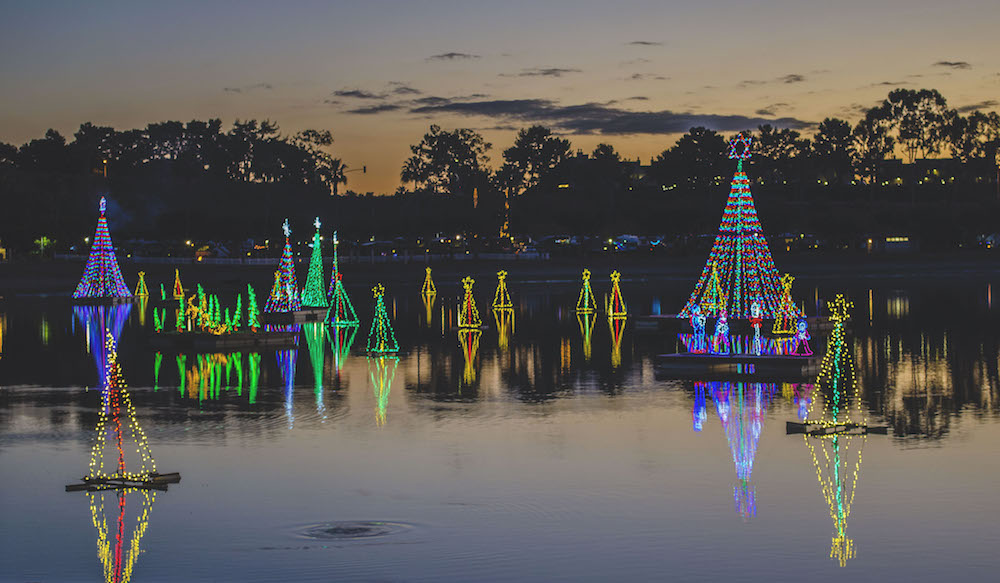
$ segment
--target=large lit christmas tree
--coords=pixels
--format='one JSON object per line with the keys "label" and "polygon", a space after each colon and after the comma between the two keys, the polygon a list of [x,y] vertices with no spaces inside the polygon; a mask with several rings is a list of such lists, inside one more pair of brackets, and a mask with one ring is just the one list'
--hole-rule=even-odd
{"label": "large lit christmas tree", "polygon": [[482,322],[480,318],[472,290],[474,282],[473,278],[466,276],[462,281],[465,293],[462,302],[459,307],[460,308],[459,323],[459,328],[478,328],[482,327]]}
{"label": "large lit christmas tree", "polygon": [[[679,316],[688,318],[694,305],[700,305],[703,313],[710,317],[716,316],[724,310],[730,319],[749,319],[751,306],[755,301],[760,305],[763,318],[771,319],[780,313],[780,286],[776,269],[751,195],[749,179],[743,169],[743,161],[750,158],[750,136],[740,135],[730,142],[729,158],[739,160],[732,182],[730,193],[715,242],[699,280]],[[716,270],[724,305],[706,313],[706,308],[718,301],[711,297],[704,301],[706,294],[713,294],[710,284],[714,265]]]}
{"label": "large lit christmas tree", "polygon": [[95,233],[91,251],[82,277],[73,295],[73,299],[126,298],[132,298],[131,294],[124,282],[109,232],[106,215],[107,199],[102,197],[99,204],[100,215]]}
{"label": "large lit christmas tree", "polygon": [[271,313],[276,312],[289,312],[301,309],[301,302],[297,286],[293,256],[289,237],[291,232],[287,219],[283,222],[283,229],[286,240],[282,255],[280,260],[278,273],[275,284],[265,306],[265,312]]}
{"label": "large lit christmas tree", "polygon": [[305,287],[302,294],[301,301],[302,305],[306,307],[327,307],[328,305],[326,294],[323,288],[323,268],[321,248],[322,244],[320,232],[321,223],[317,216],[314,223],[316,230],[313,238],[311,258]]}
{"label": "large lit christmas tree", "polygon": [[374,316],[367,342],[367,349],[369,353],[381,354],[398,352],[399,346],[394,335],[384,302],[384,286],[380,283],[373,288],[373,296],[375,300]]}

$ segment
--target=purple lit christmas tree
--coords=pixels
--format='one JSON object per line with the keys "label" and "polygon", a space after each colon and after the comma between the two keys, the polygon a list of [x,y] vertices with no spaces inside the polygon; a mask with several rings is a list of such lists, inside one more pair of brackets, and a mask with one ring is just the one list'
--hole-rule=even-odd
{"label": "purple lit christmas tree", "polygon": [[[756,302],[760,306],[763,319],[777,318],[781,313],[779,277],[759,220],[750,189],[750,182],[742,167],[743,161],[749,159],[751,142],[749,136],[740,135],[730,142],[729,159],[739,159],[717,237],[699,280],[679,316],[690,317],[693,306],[699,306],[702,313],[709,317],[715,317],[724,311],[730,319],[749,319],[751,306]],[[714,265],[724,301],[717,306],[710,282]]]}
{"label": "purple lit christmas tree", "polygon": [[133,297],[124,282],[111,239],[105,214],[107,204],[106,199],[102,197],[99,204],[100,213],[92,247],[84,273],[73,295],[73,299],[126,298]]}
{"label": "purple lit christmas tree", "polygon": [[278,276],[271,294],[268,299],[265,306],[265,312],[288,312],[301,310],[301,303],[296,280],[294,262],[289,238],[291,231],[287,219],[283,222],[283,228],[286,240],[279,265]]}

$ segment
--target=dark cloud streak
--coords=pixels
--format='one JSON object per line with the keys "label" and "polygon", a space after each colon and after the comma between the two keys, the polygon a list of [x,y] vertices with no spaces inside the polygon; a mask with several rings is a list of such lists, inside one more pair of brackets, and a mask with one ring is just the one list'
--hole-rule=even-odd
{"label": "dark cloud streak", "polygon": [[437,60],[443,60],[448,61],[477,59],[481,58],[480,55],[460,52],[448,52],[430,56],[426,59],[430,61]]}

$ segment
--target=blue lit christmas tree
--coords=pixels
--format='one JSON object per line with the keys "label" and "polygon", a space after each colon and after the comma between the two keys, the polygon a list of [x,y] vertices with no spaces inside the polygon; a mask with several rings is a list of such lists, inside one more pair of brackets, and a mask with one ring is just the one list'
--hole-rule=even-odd
{"label": "blue lit christmas tree", "polygon": [[288,312],[301,310],[301,302],[297,286],[293,256],[289,238],[291,231],[287,219],[283,222],[283,229],[286,239],[279,265],[278,275],[274,286],[265,306],[265,312],[271,313],[276,312]]}
{"label": "blue lit christmas tree", "polygon": [[[771,319],[781,314],[780,296],[781,290],[778,274],[760,223],[750,189],[750,181],[743,169],[743,161],[750,158],[750,136],[741,135],[730,142],[729,159],[738,159],[737,169],[732,181],[730,193],[715,242],[699,280],[679,316],[689,317],[694,306],[698,305],[705,316],[714,317],[725,311],[730,319],[749,319],[752,303],[758,302],[764,319]],[[716,277],[721,288],[721,303],[711,280]]]}
{"label": "blue lit christmas tree", "polygon": [[84,273],[73,295],[73,299],[124,298],[132,298],[131,294],[124,282],[108,228],[107,219],[105,214],[107,205],[106,198],[102,197],[99,204],[100,213],[92,247]]}

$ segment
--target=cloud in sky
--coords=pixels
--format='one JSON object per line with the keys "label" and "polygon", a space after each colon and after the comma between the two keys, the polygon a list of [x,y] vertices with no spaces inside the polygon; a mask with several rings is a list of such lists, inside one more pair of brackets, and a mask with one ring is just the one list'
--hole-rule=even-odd
{"label": "cloud in sky", "polygon": [[945,67],[953,69],[970,69],[972,68],[971,64],[965,61],[952,61],[942,60],[934,63],[933,66],[940,67]]}
{"label": "cloud in sky", "polygon": [[662,46],[664,43],[657,41],[639,40],[635,40],[637,41],[632,41],[626,44],[633,46]]}
{"label": "cloud in sky", "polygon": [[579,69],[575,68],[560,68],[556,67],[542,68],[535,67],[537,68],[524,69],[516,76],[525,77],[537,76],[546,77],[561,77],[567,74],[583,72]]}
{"label": "cloud in sky", "polygon": [[780,81],[787,84],[793,83],[797,83],[805,81],[805,76],[798,74],[789,74],[783,76],[779,78]]}
{"label": "cloud in sky", "polygon": [[347,110],[347,113],[363,115],[369,115],[395,111],[404,107],[402,105],[396,104],[383,103],[370,106],[361,107],[353,109]]}
{"label": "cloud in sky", "polygon": [[790,104],[781,102],[782,103],[776,103],[766,106],[755,111],[755,115],[770,116],[774,116],[778,110],[788,108]]}
{"label": "cloud in sky", "polygon": [[479,55],[461,52],[448,52],[444,53],[436,54],[427,58],[427,60],[440,60],[444,61],[465,60],[482,58]]}
{"label": "cloud in sky", "polygon": [[646,80],[667,80],[670,78],[661,75],[657,75],[642,73],[635,73],[625,79],[628,80],[637,81]]}
{"label": "cloud in sky", "polygon": [[632,111],[597,103],[587,103],[576,105],[562,105],[548,99],[535,99],[489,100],[444,103],[414,107],[408,111],[417,114],[451,114],[465,116],[479,116],[508,121],[549,124],[558,130],[579,134],[671,134],[687,132],[691,127],[703,126],[720,131],[736,131],[766,123],[776,126],[800,129],[813,126],[811,122],[789,117],[770,119],[737,115],[699,114],[666,110],[654,111]]}
{"label": "cloud in sky", "polygon": [[394,86],[390,92],[396,95],[418,95],[423,93],[419,90],[405,84],[397,83],[390,84]]}
{"label": "cloud in sky", "polygon": [[345,97],[359,99],[366,99],[373,100],[384,99],[384,95],[374,93],[359,89],[342,89],[333,92],[333,95],[340,97]]}
{"label": "cloud in sky", "polygon": [[246,93],[254,90],[261,89],[268,90],[273,89],[273,85],[269,83],[265,83],[258,83],[239,87],[224,87],[222,91],[230,93]]}
{"label": "cloud in sky", "polygon": [[991,100],[986,100],[976,103],[962,106],[955,109],[960,113],[968,113],[979,110],[986,110],[995,108],[1000,105],[1000,101],[989,99]]}

